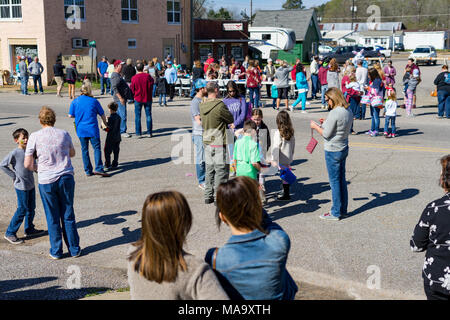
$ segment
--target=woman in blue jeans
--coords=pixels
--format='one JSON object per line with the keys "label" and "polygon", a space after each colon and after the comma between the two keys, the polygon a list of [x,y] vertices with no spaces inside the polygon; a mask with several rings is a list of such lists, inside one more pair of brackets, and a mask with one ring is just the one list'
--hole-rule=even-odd
{"label": "woman in blue jeans", "polygon": [[[369,79],[369,87],[367,88],[368,92],[372,97],[377,96],[383,96],[383,83],[381,78],[378,72],[375,68],[371,68],[368,73]],[[368,105],[370,109],[371,115],[371,129],[365,134],[368,134],[372,137],[378,136],[380,129],[379,130],[380,124],[380,108]]]}
{"label": "woman in blue jeans", "polygon": [[[30,135],[25,153],[24,167],[32,171],[37,170],[38,176],[39,190],[45,213],[47,222],[50,244],[50,250],[49,254],[52,259],[61,259],[63,254],[62,240],[64,240],[71,256],[76,257],[80,256],[81,252],[74,211],[73,204],[75,184],[73,175],[74,171],[71,162],[71,158],[75,156],[75,150],[70,136],[68,132],[60,129],[54,128],[56,117],[54,111],[47,107],[43,107],[39,113],[39,117],[42,129]],[[35,166],[35,157],[39,166]]]}
{"label": "woman in blue jeans", "polygon": [[219,227],[222,220],[230,229],[232,234],[227,243],[220,248],[213,248],[208,251],[205,258],[206,262],[212,266],[222,286],[232,300],[293,300],[298,288],[286,268],[287,259],[290,248],[290,238],[279,225],[273,222],[263,209],[259,193],[259,186],[257,180],[244,176],[240,176],[220,185],[217,191],[217,205],[216,218]]}
{"label": "woman in blue jeans", "polygon": [[332,206],[331,211],[320,216],[321,219],[333,221],[338,221],[347,216],[348,198],[348,194],[346,178],[346,161],[349,151],[348,144],[348,140],[353,120],[353,115],[347,106],[349,106],[339,88],[330,88],[325,94],[325,99],[328,104],[328,108],[331,110],[327,118],[321,126],[313,121],[310,124],[311,128],[315,130],[324,137],[324,142],[325,157],[332,195]]}
{"label": "woman in blue jeans", "polygon": [[[78,98],[74,99],[70,106],[69,117],[75,118],[75,128],[80,141],[82,152],[82,157],[84,165],[84,169],[87,176],[98,175],[108,177],[110,174],[105,173],[101,155],[101,147],[100,134],[98,126],[97,116],[100,116],[102,120],[102,128],[106,128],[106,117],[103,109],[99,102],[92,95],[91,83],[86,79],[81,88],[81,94]],[[89,151],[89,142],[91,143],[94,150],[95,166],[95,171],[94,171],[90,160]]]}

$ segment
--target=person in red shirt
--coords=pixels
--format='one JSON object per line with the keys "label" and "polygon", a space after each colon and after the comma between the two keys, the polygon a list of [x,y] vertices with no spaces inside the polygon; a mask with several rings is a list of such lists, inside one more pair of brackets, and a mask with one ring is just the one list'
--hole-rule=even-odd
{"label": "person in red shirt", "polygon": [[256,66],[254,60],[250,60],[249,62],[249,66],[246,73],[247,77],[246,83],[247,87],[249,90],[250,102],[253,108],[259,108],[260,96],[260,87],[261,81],[262,81],[260,72]]}
{"label": "person in red shirt", "polygon": [[298,58],[297,57],[293,70],[291,72],[291,77],[292,81],[294,81],[295,83],[296,79],[296,67],[300,62],[301,64],[301,60]]}
{"label": "person in red shirt", "polygon": [[328,89],[327,74],[328,70],[328,66],[321,60],[320,59],[319,64],[320,66],[318,74],[319,81],[321,85],[322,101],[322,109],[327,109],[328,107],[325,100],[325,93]]}
{"label": "person in red shirt", "polygon": [[152,137],[152,116],[151,112],[152,102],[152,95],[153,91],[154,79],[147,73],[143,72],[145,66],[141,63],[137,63],[136,68],[138,73],[131,79],[131,83],[130,87],[134,95],[135,105],[135,114],[136,138],[142,138],[141,121],[141,112],[143,106],[145,108],[147,128],[147,137]]}
{"label": "person in red shirt", "polygon": [[[236,81],[237,80],[245,80],[246,76],[246,71],[244,67],[242,65],[241,61],[236,61],[236,63],[231,72],[231,79]],[[238,87],[241,95],[245,96],[246,94],[245,84],[238,84]]]}
{"label": "person in red shirt", "polygon": [[210,65],[210,64],[214,63],[215,60],[214,59],[212,55],[212,53],[208,53],[208,58],[204,64],[204,71],[206,75],[208,68]]}

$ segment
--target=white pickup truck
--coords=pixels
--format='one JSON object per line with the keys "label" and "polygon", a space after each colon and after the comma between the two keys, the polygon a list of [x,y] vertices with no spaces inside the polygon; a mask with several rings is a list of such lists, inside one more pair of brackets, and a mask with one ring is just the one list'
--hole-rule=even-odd
{"label": "white pickup truck", "polygon": [[385,58],[390,58],[392,54],[392,50],[384,48],[384,47],[377,45],[376,44],[374,48],[370,47],[373,50],[380,52],[381,56],[383,61]]}

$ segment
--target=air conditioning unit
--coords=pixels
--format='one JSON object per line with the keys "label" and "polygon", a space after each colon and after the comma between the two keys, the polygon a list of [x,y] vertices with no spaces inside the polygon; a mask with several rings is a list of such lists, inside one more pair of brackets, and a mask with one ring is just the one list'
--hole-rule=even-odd
{"label": "air conditioning unit", "polygon": [[79,49],[88,47],[88,39],[76,38],[72,38],[72,48],[75,49]]}

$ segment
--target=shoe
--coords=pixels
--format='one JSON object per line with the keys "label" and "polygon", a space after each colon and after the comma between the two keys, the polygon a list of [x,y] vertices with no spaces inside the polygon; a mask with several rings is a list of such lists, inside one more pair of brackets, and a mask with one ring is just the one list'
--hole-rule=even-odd
{"label": "shoe", "polygon": [[398,136],[397,134],[390,134],[390,138],[394,138]]}
{"label": "shoe", "polygon": [[292,112],[294,111],[294,107],[292,105],[287,108]]}
{"label": "shoe", "polygon": [[444,119],[444,117],[442,116],[437,116],[437,119]]}
{"label": "shoe", "polygon": [[145,137],[141,135],[136,135],[136,139],[141,139]]}
{"label": "shoe", "polygon": [[93,172],[94,175],[98,175],[104,177],[111,177],[111,175],[107,173],[103,172]]}
{"label": "shoe", "polygon": [[152,138],[153,136],[153,134],[145,134],[144,137],[147,138]]}
{"label": "shoe", "polygon": [[215,200],[213,199],[205,199],[205,204],[210,204],[215,202]]}
{"label": "shoe", "polygon": [[202,190],[205,190],[205,184],[203,183],[204,184],[199,184],[198,187],[199,188]]}
{"label": "shoe", "polygon": [[33,229],[24,233],[25,237],[34,236],[36,236],[41,235],[45,233],[45,230]]}
{"label": "shoe", "polygon": [[44,95],[44,92],[40,92],[40,95]]}
{"label": "shoe", "polygon": [[281,194],[277,196],[277,199],[281,201],[287,201],[291,200],[289,189],[290,189],[290,185],[288,184],[283,184],[282,186],[283,190]]}
{"label": "shoe", "polygon": [[4,238],[5,239],[12,244],[16,245],[18,244],[22,244],[24,241],[18,238],[14,235],[10,236],[5,235]]}
{"label": "shoe", "polygon": [[52,255],[52,254],[49,253],[49,257],[54,260],[58,260],[62,258],[61,257],[57,257]]}
{"label": "shoe", "polygon": [[81,248],[79,252],[79,253],[71,257],[76,258],[81,256]]}
{"label": "shoe", "polygon": [[121,136],[125,138],[129,138],[132,136],[130,134],[125,132],[126,133],[122,133]]}
{"label": "shoe", "polygon": [[384,132],[384,136],[389,136],[389,133],[388,132]]}
{"label": "shoe", "polygon": [[159,107],[162,107],[164,105],[160,104],[159,103]]}
{"label": "shoe", "polygon": [[91,173],[87,173],[86,176],[89,177],[93,176],[95,174]]}
{"label": "shoe", "polygon": [[[164,107],[168,107],[168,105],[166,104],[164,104]],[[170,101],[169,100],[169,102],[170,102]]]}
{"label": "shoe", "polygon": [[352,130],[351,135],[357,135],[357,132],[353,131]]}
{"label": "shoe", "polygon": [[309,113],[305,110],[302,110],[301,112],[302,114],[306,114]]}
{"label": "shoe", "polygon": [[319,217],[324,220],[337,221],[341,220],[340,219],[339,217],[336,217],[330,214],[330,213],[326,213],[319,216]]}
{"label": "shoe", "polygon": [[34,92],[34,95],[37,95],[38,93],[39,92]]}
{"label": "shoe", "polygon": [[111,170],[111,166],[104,166],[104,171],[110,171]]}
{"label": "shoe", "polygon": [[372,137],[374,137],[378,136],[378,131],[371,131],[373,132],[369,135]]}
{"label": "shoe", "polygon": [[370,130],[366,132],[365,133],[365,134],[370,135],[372,134],[372,131]]}

